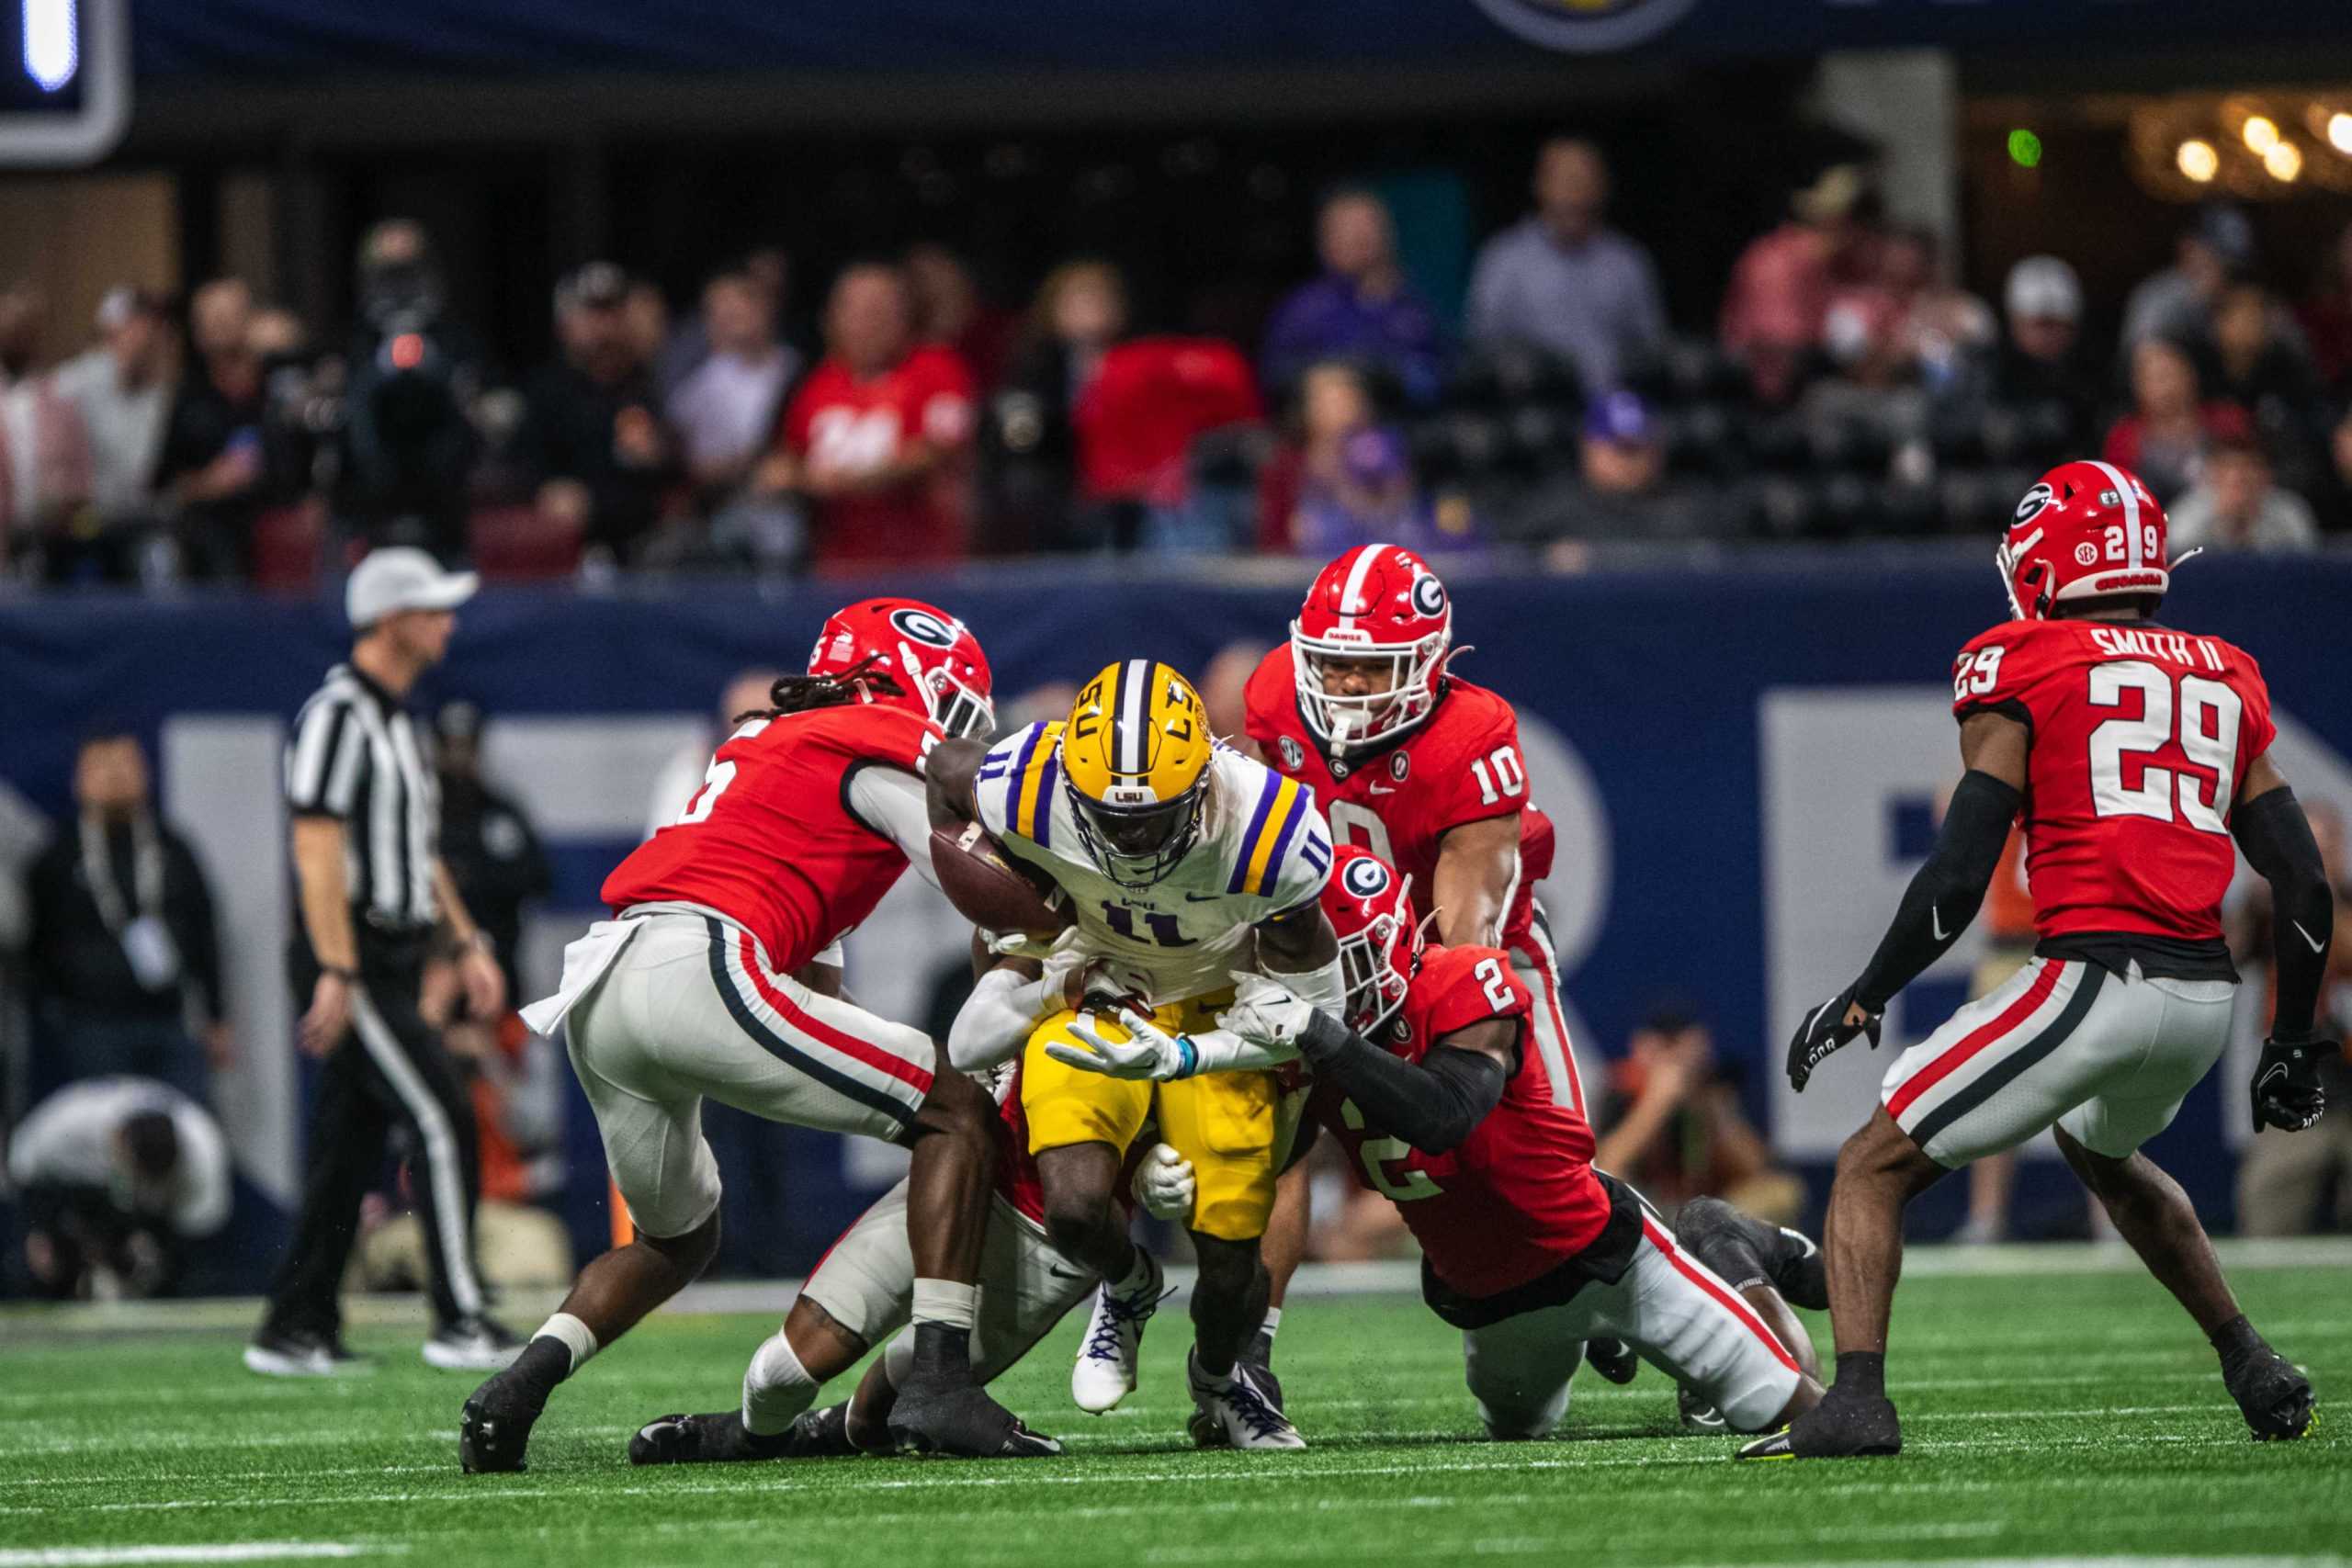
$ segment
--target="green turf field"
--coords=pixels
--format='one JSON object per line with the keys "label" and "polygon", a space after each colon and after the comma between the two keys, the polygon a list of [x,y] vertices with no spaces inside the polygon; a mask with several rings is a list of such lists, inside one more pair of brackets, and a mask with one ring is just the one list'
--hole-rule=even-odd
{"label": "green turf field", "polygon": [[1502,1447],[1478,1440],[1453,1335],[1411,1300],[1379,1295],[1295,1303],[1276,1358],[1311,1451],[1256,1458],[1191,1451],[1182,1438],[1183,1318],[1165,1314],[1147,1341],[1144,1388],[1114,1416],[1090,1419],[1066,1402],[1073,1321],[999,1386],[1009,1403],[1069,1445],[1064,1459],[1015,1464],[873,1460],[632,1471],[623,1454],[634,1425],[662,1411],[730,1404],[742,1361],[772,1319],[718,1315],[659,1317],[558,1393],[525,1475],[467,1479],[455,1467],[454,1418],[471,1379],[423,1367],[413,1328],[361,1327],[352,1338],[384,1359],[372,1377],[331,1383],[263,1381],[239,1366],[240,1330],[216,1308],[209,1327],[95,1331],[17,1311],[0,1317],[0,1565],[401,1556],[417,1562],[634,1566],[677,1562],[871,1564],[1606,1562],[1750,1564],[1860,1561],[2336,1560],[2352,1533],[2352,1411],[2328,1399],[2352,1384],[2352,1269],[2238,1267],[2235,1280],[2256,1322],[2321,1385],[2322,1428],[2300,1445],[2252,1444],[2192,1327],[2144,1276],[2117,1270],[1913,1278],[1899,1299],[1891,1385],[1907,1422],[1907,1452],[1897,1461],[1734,1466],[1731,1439],[1677,1435],[1669,1386],[1652,1371],[1623,1391],[1581,1374],[1566,1430],[1550,1442]]}

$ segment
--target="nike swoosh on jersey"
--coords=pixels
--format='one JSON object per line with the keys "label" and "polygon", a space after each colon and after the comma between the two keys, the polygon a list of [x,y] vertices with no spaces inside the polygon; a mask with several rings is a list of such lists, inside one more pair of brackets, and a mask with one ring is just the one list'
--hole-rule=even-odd
{"label": "nike swoosh on jersey", "polygon": [[2315,953],[2324,952],[2325,944],[2312,937],[2298,921],[2290,920],[2290,924]]}
{"label": "nike swoosh on jersey", "polygon": [[1931,924],[1935,939],[1939,941],[1947,940],[1947,934],[1940,926],[1940,911],[1931,907]]}

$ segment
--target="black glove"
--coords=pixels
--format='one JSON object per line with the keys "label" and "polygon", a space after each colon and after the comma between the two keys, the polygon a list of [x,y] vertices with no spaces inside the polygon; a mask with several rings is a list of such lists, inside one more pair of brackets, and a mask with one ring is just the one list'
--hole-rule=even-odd
{"label": "black glove", "polygon": [[2298,1040],[2266,1039],[2250,1089],[2253,1126],[2257,1134],[2267,1126],[2290,1132],[2309,1129],[2318,1121],[2326,1105],[2318,1070],[2324,1053],[2337,1048],[2335,1041],[2316,1037]]}
{"label": "black glove", "polygon": [[1849,1025],[1844,1021],[1855,1002],[1855,987],[1851,986],[1807,1014],[1790,1043],[1786,1064],[1787,1075],[1794,1091],[1803,1092],[1814,1068],[1860,1034],[1867,1034],[1871,1050],[1880,1045],[1883,1011],[1870,1012],[1860,1025]]}

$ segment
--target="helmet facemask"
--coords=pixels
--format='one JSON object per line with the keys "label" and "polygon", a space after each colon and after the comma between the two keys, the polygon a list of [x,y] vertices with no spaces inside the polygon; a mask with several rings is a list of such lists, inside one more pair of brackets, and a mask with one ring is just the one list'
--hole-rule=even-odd
{"label": "helmet facemask", "polygon": [[1203,813],[1205,777],[1175,799],[1122,805],[1092,801],[1070,784],[1065,772],[1063,785],[1069,797],[1080,836],[1091,858],[1108,879],[1124,888],[1141,889],[1160,882],[1179,865],[1197,840]]}
{"label": "helmet facemask", "polygon": [[[1374,918],[1363,929],[1339,938],[1348,1026],[1361,1036],[1372,1037],[1392,1019],[1402,1007],[1411,982],[1408,964],[1419,947],[1419,931],[1409,924],[1410,877],[1405,877],[1396,899],[1396,908]],[[1405,962],[1399,962],[1399,947],[1405,949]]]}
{"label": "helmet facemask", "polygon": [[[1406,733],[1428,718],[1436,705],[1438,686],[1450,642],[1450,631],[1442,629],[1406,647],[1306,636],[1295,620],[1291,629],[1297,694],[1302,716],[1318,739],[1339,753],[1365,748]],[[1328,659],[1386,665],[1390,682],[1385,689],[1358,694],[1337,694],[1329,687],[1320,661]]]}

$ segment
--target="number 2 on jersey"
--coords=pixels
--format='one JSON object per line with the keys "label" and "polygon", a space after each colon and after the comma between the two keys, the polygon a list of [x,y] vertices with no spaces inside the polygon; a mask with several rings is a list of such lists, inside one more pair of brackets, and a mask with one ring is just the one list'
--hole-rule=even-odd
{"label": "number 2 on jersey", "polygon": [[[2094,707],[2121,707],[2129,692],[2142,694],[2142,716],[2108,718],[2094,729],[2088,740],[2094,808],[2099,817],[2141,816],[2165,822],[2179,820],[2197,830],[2226,834],[2225,816],[2233,796],[2243,700],[2228,684],[2192,674],[2175,677],[2147,661],[2129,660],[2093,665],[2089,671],[2089,700]],[[2199,773],[2159,767],[2150,759],[2176,737],[2181,752]],[[2125,758],[2140,761],[2137,783],[2126,781]]]}

